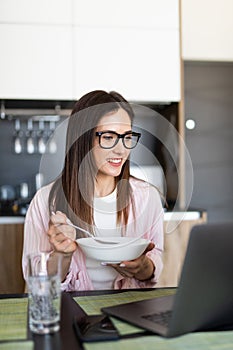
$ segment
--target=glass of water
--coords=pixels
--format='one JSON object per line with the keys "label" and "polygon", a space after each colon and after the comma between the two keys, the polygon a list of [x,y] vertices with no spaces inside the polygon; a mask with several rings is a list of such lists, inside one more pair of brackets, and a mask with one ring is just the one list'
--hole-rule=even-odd
{"label": "glass of water", "polygon": [[32,332],[39,334],[47,334],[59,331],[60,327],[60,314],[61,294],[60,281],[61,259],[62,259],[61,255],[57,255],[55,259],[51,259],[50,253],[44,252],[37,254],[32,254],[28,256],[28,272],[27,281],[29,300],[29,327]]}

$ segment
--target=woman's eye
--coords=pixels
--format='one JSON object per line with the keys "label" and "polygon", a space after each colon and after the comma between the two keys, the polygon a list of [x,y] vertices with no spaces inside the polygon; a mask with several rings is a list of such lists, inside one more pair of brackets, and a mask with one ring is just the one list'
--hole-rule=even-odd
{"label": "woman's eye", "polygon": [[128,142],[132,140],[132,135],[129,135],[125,136],[125,141]]}
{"label": "woman's eye", "polygon": [[113,138],[113,136],[111,135],[104,135],[102,136],[105,141],[111,141]]}

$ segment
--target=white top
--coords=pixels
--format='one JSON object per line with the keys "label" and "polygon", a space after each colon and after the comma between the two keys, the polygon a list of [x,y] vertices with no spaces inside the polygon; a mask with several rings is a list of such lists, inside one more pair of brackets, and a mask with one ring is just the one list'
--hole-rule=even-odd
{"label": "white top", "polygon": [[[134,201],[134,209],[132,202],[129,203],[129,214],[127,226],[122,225],[124,236],[135,237],[143,233],[143,237],[155,243],[155,248],[146,254],[153,262],[156,268],[154,275],[150,280],[140,281],[135,278],[125,277],[118,273],[112,287],[114,289],[151,288],[155,287],[162,270],[163,265],[162,261],[163,241],[163,210],[160,197],[157,190],[144,182],[133,178],[129,178],[131,190]],[[50,216],[48,199],[52,183],[41,188],[36,194],[31,202],[26,216],[24,228],[24,243],[22,263],[24,276],[26,277],[28,268],[27,260],[27,256],[30,252],[49,251],[54,250],[48,239],[48,231]],[[86,257],[79,246],[77,250],[73,253],[69,270],[61,286],[63,291],[94,290],[93,284],[86,267]],[[105,221],[101,219],[101,224]]]}
{"label": "white top", "polygon": [[[117,215],[116,200],[116,188],[112,193],[107,196],[103,197],[94,197],[94,218],[95,224],[97,228],[96,233],[97,236],[103,236],[107,237],[112,236],[121,236],[121,233],[116,224]],[[90,258],[86,258],[87,271],[94,287],[94,289],[112,289],[114,281],[117,275],[117,273],[112,267],[106,266],[101,265],[101,262]]]}

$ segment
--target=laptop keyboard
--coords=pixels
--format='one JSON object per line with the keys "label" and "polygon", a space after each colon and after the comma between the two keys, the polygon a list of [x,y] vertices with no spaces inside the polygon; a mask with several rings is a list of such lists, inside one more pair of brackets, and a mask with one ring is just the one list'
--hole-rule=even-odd
{"label": "laptop keyboard", "polygon": [[168,326],[169,322],[170,319],[172,314],[172,310],[168,310],[168,311],[161,312],[153,314],[142,316],[144,318],[152,322],[157,323],[164,326]]}

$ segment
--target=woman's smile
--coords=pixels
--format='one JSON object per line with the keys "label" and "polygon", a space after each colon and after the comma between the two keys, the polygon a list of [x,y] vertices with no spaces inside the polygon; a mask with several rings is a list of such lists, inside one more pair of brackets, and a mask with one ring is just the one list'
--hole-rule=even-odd
{"label": "woman's smile", "polygon": [[108,160],[107,158],[108,163],[112,166],[117,167],[121,166],[122,164],[123,159],[121,158],[109,158]]}

